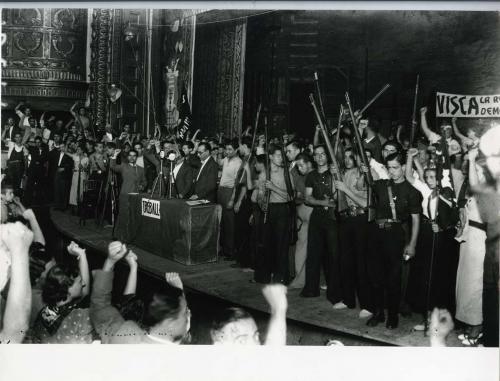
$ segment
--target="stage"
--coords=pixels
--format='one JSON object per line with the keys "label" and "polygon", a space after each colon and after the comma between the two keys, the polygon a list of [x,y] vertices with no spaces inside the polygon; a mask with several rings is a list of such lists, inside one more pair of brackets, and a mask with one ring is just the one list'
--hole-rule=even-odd
{"label": "stage", "polygon": [[[260,290],[262,286],[249,282],[253,277],[253,273],[230,267],[231,262],[217,261],[219,262],[187,266],[172,260],[167,259],[131,245],[138,256],[138,261],[141,271],[154,278],[163,279],[165,272],[179,272],[187,292],[192,291],[228,301],[252,311],[259,311],[268,314],[268,308]],[[289,306],[287,316],[289,326],[296,325],[308,326],[308,330],[313,329],[335,332],[350,335],[372,341],[376,345],[417,346],[429,346],[429,340],[420,332],[412,332],[412,327],[420,322],[418,316],[414,314],[409,318],[401,317],[398,329],[394,330],[386,329],[384,323],[374,328],[370,328],[365,325],[366,319],[358,319],[359,310],[333,310],[331,305],[326,299],[324,290],[319,298],[300,298],[298,289],[288,289],[288,300]],[[83,245],[96,250],[105,257],[108,244],[111,240],[111,228],[104,228],[96,226],[94,220],[88,220],[85,226],[79,225],[79,218],[63,212],[51,210],[50,214],[55,227],[62,235]],[[454,332],[448,339],[448,346],[463,347]]]}

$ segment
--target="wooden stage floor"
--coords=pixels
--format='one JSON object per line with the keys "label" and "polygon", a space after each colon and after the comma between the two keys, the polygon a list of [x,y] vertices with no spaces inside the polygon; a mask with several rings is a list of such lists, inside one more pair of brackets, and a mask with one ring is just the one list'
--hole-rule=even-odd
{"label": "wooden stage floor", "polygon": [[[179,272],[186,289],[216,297],[246,308],[267,313],[268,307],[261,293],[261,286],[250,282],[253,277],[253,273],[247,273],[237,268],[230,267],[231,262],[220,261],[217,263],[188,266],[162,258],[139,248],[131,246],[138,256],[141,271],[154,277],[163,279],[165,272]],[[359,309],[349,310],[333,310],[331,303],[327,301],[324,290],[319,298],[303,298],[299,296],[300,289],[288,289],[288,296],[289,307],[287,317],[289,321],[317,327],[380,342],[387,345],[408,346],[429,346],[429,340],[420,332],[413,332],[412,327],[419,323],[419,318],[414,314],[409,318],[401,317],[398,329],[394,330],[387,330],[384,324],[371,328],[366,326],[366,319],[358,319]],[[111,228],[98,228],[93,220],[88,220],[85,226],[80,226],[78,217],[74,217],[67,213],[51,210],[51,218],[57,230],[66,237],[98,251],[104,256],[107,250],[107,246],[111,239]],[[463,346],[454,332],[448,339],[448,346]]]}

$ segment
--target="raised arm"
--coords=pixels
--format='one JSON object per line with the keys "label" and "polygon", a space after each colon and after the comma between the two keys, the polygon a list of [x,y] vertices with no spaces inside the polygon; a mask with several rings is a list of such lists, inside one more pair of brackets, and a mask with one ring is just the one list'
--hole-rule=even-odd
{"label": "raised arm", "polygon": [[200,131],[200,129],[197,129],[191,138],[191,140],[194,144],[196,139],[196,138]]}
{"label": "raised arm", "polygon": [[320,144],[320,142],[321,130],[319,125],[317,125],[315,131],[313,141],[313,145],[316,146]]}
{"label": "raised arm", "polygon": [[129,266],[129,273],[126,285],[123,294],[124,296],[129,295],[133,295],[136,293],[137,283],[137,270],[138,272],[137,256],[134,252],[130,251],[125,257],[125,259]]}
{"label": "raised arm", "polygon": [[286,323],[287,301],[287,295],[286,297],[287,290],[286,286],[279,284],[271,284],[265,286],[262,291],[265,298],[270,307],[270,314],[271,314],[269,322],[268,329],[265,341],[265,345],[281,346],[286,345]]}
{"label": "raised arm", "polygon": [[401,125],[400,123],[397,128],[396,137],[397,140],[399,144],[403,145],[401,138],[401,134],[403,127],[402,123]]}
{"label": "raised arm", "polygon": [[34,236],[33,241],[33,242],[37,242],[45,246],[46,242],[42,231],[40,227],[36,217],[32,209],[28,209],[23,211],[23,216],[29,223]]}
{"label": "raised arm", "polygon": [[78,102],[75,102],[70,109],[70,112],[75,119],[77,118],[77,115],[75,111],[75,107],[77,106]]}
{"label": "raised arm", "polygon": [[469,160],[469,183],[471,187],[477,186],[479,183],[479,179],[476,167],[476,158],[478,154],[478,148],[474,148],[470,150],[469,150],[468,154]]}
{"label": "raised arm", "polygon": [[30,314],[31,310],[31,289],[29,273],[29,248],[33,238],[33,233],[24,225],[20,222],[0,225],[0,237],[2,244],[0,250],[9,250],[11,259],[10,282],[3,318],[3,326],[0,332],[0,343],[21,343],[29,327]]}
{"label": "raised arm", "polygon": [[432,131],[429,129],[426,117],[427,111],[427,107],[423,107],[420,109],[421,119],[421,128],[423,132],[427,138],[431,143],[435,143],[435,136],[436,134]]}
{"label": "raised arm", "polygon": [[117,309],[111,305],[111,300],[114,270],[114,265],[127,254],[127,247],[119,241],[114,241],[109,244],[108,249],[108,255],[104,263],[102,270],[96,270],[94,273],[94,280],[91,298],[90,315],[93,325],[96,331],[100,336],[102,340],[106,342],[110,341],[115,334],[123,324],[124,320]]}
{"label": "raised arm", "polygon": [[414,184],[415,180],[414,176],[413,175],[413,165],[414,159],[418,154],[418,150],[415,148],[411,148],[408,150],[405,171],[405,177],[408,182],[410,182],[410,184]]}
{"label": "raised arm", "polygon": [[88,295],[90,291],[90,279],[89,268],[85,249],[80,247],[73,241],[71,241],[67,248],[69,254],[77,258],[78,262],[79,270],[80,275],[82,279],[83,288],[82,289],[82,296],[84,297]]}

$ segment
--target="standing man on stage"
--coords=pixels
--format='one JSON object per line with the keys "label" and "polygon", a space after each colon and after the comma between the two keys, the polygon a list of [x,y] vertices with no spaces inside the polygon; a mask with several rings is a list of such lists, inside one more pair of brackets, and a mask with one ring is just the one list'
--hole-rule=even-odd
{"label": "standing man on stage", "polygon": [[234,209],[236,200],[233,192],[237,182],[237,175],[239,170],[242,165],[242,160],[238,157],[238,144],[236,140],[226,142],[225,147],[226,156],[222,162],[222,174],[217,195],[217,201],[222,207],[221,232],[221,242],[223,250],[223,255],[226,260],[235,260],[235,211]]}
{"label": "standing man on stage", "polygon": [[197,152],[201,162],[200,168],[197,172],[194,182],[193,190],[193,194],[190,198],[190,200],[205,199],[211,202],[215,203],[217,199],[217,187],[218,165],[211,155],[211,149],[209,143],[202,142],[198,145]]}
{"label": "standing man on stage", "polygon": [[257,259],[257,265],[255,277],[256,281],[262,283],[277,283],[288,284],[289,280],[289,268],[288,261],[289,243],[291,238],[290,231],[290,223],[291,213],[289,203],[294,200],[290,196],[294,189],[288,189],[285,179],[285,169],[283,164],[284,156],[281,149],[278,146],[272,145],[269,152],[270,158],[270,178],[265,181],[265,187],[269,195],[269,203],[267,207],[267,220],[264,227],[264,249]]}
{"label": "standing man on stage", "polygon": [[147,184],[144,172],[144,168],[140,167],[135,163],[138,156],[136,151],[134,150],[129,151],[127,159],[128,159],[128,163],[116,164],[116,157],[122,151],[116,148],[114,154],[110,162],[110,167],[113,171],[121,174],[122,178],[122,184],[120,192],[120,197],[129,193],[135,193],[143,191]]}
{"label": "standing man on stage", "polygon": [[[375,326],[385,321],[384,306],[384,292],[387,296],[388,316],[386,327],[390,329],[398,328],[401,290],[402,256],[406,261],[414,257],[419,229],[420,215],[422,211],[420,194],[405,178],[405,161],[402,154],[396,153],[387,156],[386,161],[390,179],[374,181],[373,192],[375,199],[375,222],[371,223],[369,229],[369,245],[370,249],[368,267],[374,301],[374,314],[367,322],[367,326]],[[412,226],[408,243],[406,241],[403,226],[410,218]]]}
{"label": "standing man on stage", "polygon": [[333,165],[329,165],[326,148],[322,145],[317,145],[314,150],[314,159],[318,167],[308,174],[305,183],[305,198],[306,204],[313,207],[309,225],[306,267],[305,285],[300,295],[302,297],[318,297],[320,293],[320,273],[322,264],[327,285],[327,298],[333,305],[335,309],[342,309],[347,307],[354,308],[354,305],[347,305],[343,302],[341,281],[339,248],[338,225],[336,214],[337,196],[337,190],[332,184],[332,174],[336,169]]}
{"label": "standing man on stage", "polygon": [[353,150],[349,148],[344,151],[344,161],[345,171],[342,182],[335,182],[336,188],[345,193],[347,208],[339,211],[339,223],[340,243],[340,258],[344,303],[349,306],[354,306],[356,302],[356,293],[358,298],[361,310],[359,314],[359,318],[365,318],[372,315],[373,306],[368,274],[368,255],[367,251],[368,223],[366,210],[367,202],[367,188],[363,174],[357,165]]}
{"label": "standing man on stage", "polygon": [[95,152],[91,154],[89,158],[90,170],[90,178],[99,181],[103,181],[105,177],[107,166],[107,156],[104,150],[104,142],[97,142],[95,146]]}
{"label": "standing man on stage", "polygon": [[64,210],[68,207],[70,185],[73,172],[73,160],[70,156],[66,154],[66,144],[61,143],[57,152],[59,154],[55,157],[54,194],[54,199],[57,209]]}
{"label": "standing man on stage", "polygon": [[[190,195],[193,184],[194,174],[194,170],[186,160],[185,156],[183,151],[179,151],[175,151],[176,156],[172,171],[173,175],[172,180],[172,196],[178,198],[183,199],[187,199]],[[163,164],[164,170],[166,174],[165,177],[168,181],[170,178],[170,163],[168,160],[167,163]],[[167,193],[168,191],[168,184],[167,186]]]}

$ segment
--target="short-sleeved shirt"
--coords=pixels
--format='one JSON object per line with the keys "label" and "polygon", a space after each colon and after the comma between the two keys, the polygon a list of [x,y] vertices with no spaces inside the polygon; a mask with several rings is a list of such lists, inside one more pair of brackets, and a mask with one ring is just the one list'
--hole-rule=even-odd
{"label": "short-sleeved shirt", "polygon": [[422,214],[422,197],[419,191],[416,189],[406,180],[400,183],[396,183],[391,180],[379,180],[374,182],[373,191],[376,203],[376,219],[393,219],[389,200],[388,185],[391,184],[393,200],[394,200],[397,220],[404,221],[408,220],[411,214]]}
{"label": "short-sleeved shirt", "polygon": [[222,173],[219,186],[224,187],[232,188],[235,184],[237,175],[243,161],[237,156],[230,159],[227,157],[223,159],[223,164]]}
{"label": "short-sleeved shirt", "polygon": [[[329,170],[320,173],[316,170],[314,170],[308,174],[306,178],[305,185],[306,188],[312,188],[312,196],[316,199],[320,200],[329,199],[333,199],[337,197],[335,187],[332,192],[332,178]],[[336,209],[334,208],[329,208],[321,206],[316,205],[312,208],[314,208],[313,213],[319,213],[329,218],[335,219],[333,211]]]}
{"label": "short-sleeved shirt", "polygon": [[[346,185],[357,197],[365,199],[367,198],[367,191],[366,186],[364,189],[357,186],[359,178],[363,176],[357,167],[346,170],[344,177],[344,182]],[[355,207],[360,206],[349,197],[346,197],[347,205],[350,207]]]}

